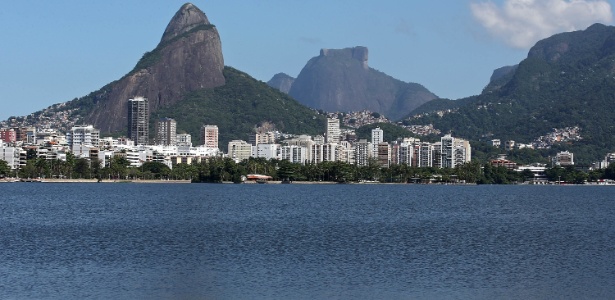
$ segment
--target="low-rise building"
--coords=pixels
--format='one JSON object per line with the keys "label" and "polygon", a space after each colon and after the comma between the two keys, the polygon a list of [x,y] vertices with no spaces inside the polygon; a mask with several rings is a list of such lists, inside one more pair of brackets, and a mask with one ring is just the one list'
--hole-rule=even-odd
{"label": "low-rise building", "polygon": [[11,147],[6,143],[0,142],[0,160],[4,160],[7,164],[12,170],[19,169],[20,165],[20,156],[21,148],[15,147]]}
{"label": "low-rise building", "polygon": [[292,163],[297,163],[304,164],[307,160],[307,148],[302,146],[292,145],[288,145],[286,146],[282,146],[280,150],[281,155],[281,159],[290,161]]}
{"label": "low-rise building", "polygon": [[568,151],[564,151],[556,154],[556,155],[553,159],[553,164],[556,166],[562,166],[562,167],[566,166],[570,166],[574,165],[574,161],[573,154]]}
{"label": "low-rise building", "polygon": [[278,153],[279,149],[279,145],[277,144],[258,144],[253,148],[255,149],[255,153],[253,153],[253,156],[256,157],[268,159],[278,159],[279,157]]}
{"label": "low-rise building", "polygon": [[6,128],[4,129],[0,129],[0,142],[13,143],[15,143],[17,140],[17,136],[15,130],[12,128]]}
{"label": "low-rise building", "polygon": [[251,157],[252,153],[252,145],[242,140],[232,140],[228,145],[228,156],[236,162],[240,162]]}
{"label": "low-rise building", "polygon": [[91,125],[81,125],[72,127],[70,131],[66,133],[66,140],[68,145],[71,149],[76,146],[87,146],[91,147],[94,146],[98,147],[100,139],[100,131]]}

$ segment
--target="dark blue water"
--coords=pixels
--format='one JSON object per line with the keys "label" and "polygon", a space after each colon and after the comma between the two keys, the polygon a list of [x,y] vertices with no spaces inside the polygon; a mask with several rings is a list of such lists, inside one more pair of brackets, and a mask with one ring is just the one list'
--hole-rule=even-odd
{"label": "dark blue water", "polygon": [[253,185],[159,184],[75,184],[9,183],[0,185],[0,299],[435,299],[615,299],[615,188],[572,186],[433,186],[411,185]]}

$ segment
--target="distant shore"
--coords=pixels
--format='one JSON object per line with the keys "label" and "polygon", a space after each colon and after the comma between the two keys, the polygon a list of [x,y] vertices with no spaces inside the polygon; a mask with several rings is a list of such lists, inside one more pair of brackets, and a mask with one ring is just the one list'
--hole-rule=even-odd
{"label": "distant shore", "polygon": [[[48,183],[131,183],[154,184],[183,184],[192,183],[191,180],[142,180],[138,179],[132,180],[126,180],[104,179],[99,182],[97,179],[47,179],[49,178],[33,179],[5,178],[0,178],[0,183],[23,182]],[[310,185],[329,185],[340,184],[363,185],[436,185],[444,185],[469,186],[478,185],[474,183],[433,183],[429,184],[415,183],[392,183],[370,182],[350,182],[340,183],[332,181],[293,181],[289,184]],[[615,184],[594,182],[584,184],[554,183],[539,184],[539,186],[551,186],[555,185],[566,186],[613,186]],[[281,181],[268,181],[264,184],[285,184]],[[246,181],[241,184],[260,184],[254,181]],[[230,181],[223,181],[222,184],[234,184]],[[529,185],[525,183],[523,184],[516,184],[519,185]]]}
{"label": "distant shore", "polygon": [[[114,180],[104,179],[100,181],[96,179],[49,179],[45,178],[41,179],[23,180],[23,181],[28,182],[54,183],[166,183],[191,183],[190,180],[132,180]],[[0,182],[18,182],[22,180],[15,178],[9,178],[5,179],[0,179]]]}

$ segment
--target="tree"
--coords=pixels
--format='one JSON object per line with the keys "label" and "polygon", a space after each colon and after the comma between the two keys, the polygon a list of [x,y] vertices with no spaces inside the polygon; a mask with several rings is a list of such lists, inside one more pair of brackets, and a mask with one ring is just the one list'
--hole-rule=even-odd
{"label": "tree", "polygon": [[98,179],[99,181],[103,178],[101,178],[102,174],[101,165],[101,160],[96,158],[92,158],[90,162],[90,167],[92,175],[92,177]]}
{"label": "tree", "polygon": [[117,179],[120,179],[125,177],[127,173],[127,169],[130,165],[130,162],[123,156],[115,156],[111,158],[109,170],[111,176]]}
{"label": "tree", "polygon": [[468,183],[475,183],[479,181],[482,177],[482,170],[481,166],[479,162],[475,160],[472,161],[459,166],[456,166],[455,170],[459,180],[462,180]]}
{"label": "tree", "polygon": [[166,165],[160,162],[144,162],[141,167],[142,171],[145,173],[149,173],[153,174],[154,178],[159,179],[169,175],[170,173],[170,168]]}
{"label": "tree", "polygon": [[75,161],[74,167],[74,171],[75,175],[79,178],[90,178],[90,170],[91,172],[90,165],[90,161],[84,158],[80,158]]}
{"label": "tree", "polygon": [[3,160],[0,160],[0,177],[5,177],[9,175],[11,171],[11,168],[9,167],[7,162]]}
{"label": "tree", "polygon": [[608,179],[615,180],[615,163],[611,163],[604,171],[603,177],[601,178],[605,179]]}
{"label": "tree", "polygon": [[288,182],[292,181],[294,173],[295,173],[293,169],[293,164],[291,163],[287,160],[283,160],[279,162],[279,168],[277,171],[277,177],[284,182]]}

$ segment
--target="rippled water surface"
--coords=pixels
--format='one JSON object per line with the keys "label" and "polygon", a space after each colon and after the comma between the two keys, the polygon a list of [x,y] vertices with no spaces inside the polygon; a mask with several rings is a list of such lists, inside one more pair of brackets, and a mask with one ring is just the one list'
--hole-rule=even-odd
{"label": "rippled water surface", "polygon": [[316,185],[107,184],[6,183],[0,186],[0,299],[416,299],[615,299],[615,187],[546,186]]}

